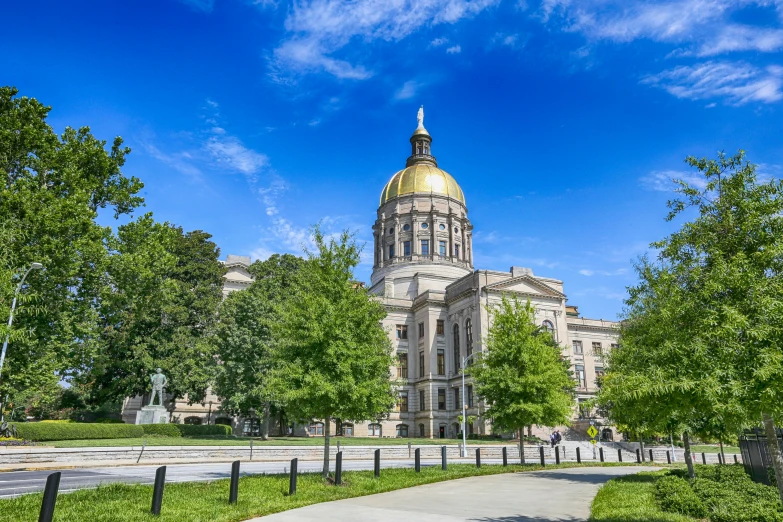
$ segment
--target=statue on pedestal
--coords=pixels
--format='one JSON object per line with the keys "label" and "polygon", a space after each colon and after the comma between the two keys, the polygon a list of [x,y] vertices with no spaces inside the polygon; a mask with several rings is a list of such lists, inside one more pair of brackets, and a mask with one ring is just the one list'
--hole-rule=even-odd
{"label": "statue on pedestal", "polygon": [[153,406],[155,399],[156,393],[159,398],[159,402],[160,406],[163,406],[163,403],[165,391],[165,387],[168,382],[166,376],[162,372],[162,368],[157,368],[155,373],[150,378],[152,385],[152,392],[150,401],[148,406]]}

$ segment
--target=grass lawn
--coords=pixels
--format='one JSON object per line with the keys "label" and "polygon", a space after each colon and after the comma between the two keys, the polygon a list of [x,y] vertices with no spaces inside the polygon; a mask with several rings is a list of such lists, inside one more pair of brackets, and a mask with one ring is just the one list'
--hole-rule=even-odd
{"label": "grass lawn", "polygon": [[663,476],[664,470],[655,472],[644,472],[614,479],[602,486],[592,504],[590,522],[693,522],[698,520],[687,516],[665,512],[660,509],[654,497],[654,484],[657,479]]}
{"label": "grass lawn", "polygon": [[[690,450],[694,453],[720,453],[720,446],[716,445],[692,445]],[[735,446],[724,445],[724,453],[729,454],[740,454],[741,452],[739,448]]]}
{"label": "grass lawn", "polygon": [[[141,446],[146,439],[147,446],[218,446],[222,445],[233,446],[249,446],[251,438],[247,437],[235,437],[211,436],[209,437],[161,437],[106,439],[96,439],[53,441],[42,442],[41,445],[63,448],[137,446]],[[333,437],[330,443],[336,447],[337,441],[343,446],[406,445],[410,442],[413,446],[432,445],[452,445],[461,444],[461,439],[394,438],[360,437]],[[257,438],[253,439],[254,446],[323,446],[324,441],[323,437],[275,437],[265,441]],[[507,440],[493,440],[489,441],[469,440],[468,444],[472,446],[480,444],[497,444],[509,446],[517,446],[518,442]]]}
{"label": "grass lawn", "polygon": [[[303,474],[298,477],[297,495],[288,496],[288,475],[257,475],[240,478],[238,504],[228,505],[229,483],[227,479],[204,483],[174,483],[166,485],[160,517],[154,517],[149,513],[153,486],[116,484],[59,495],[55,511],[55,518],[58,522],[73,521],[159,521],[235,522],[316,503],[374,494],[418,485],[473,476],[536,470],[541,469],[539,465],[514,466],[485,465],[478,469],[468,464],[449,465],[445,472],[438,467],[424,467],[420,474],[411,469],[383,469],[379,479],[374,479],[372,471],[343,472],[343,487],[333,486],[323,480],[319,474]],[[38,519],[42,497],[40,493],[0,501],[0,522],[14,522]],[[551,468],[577,467],[575,463],[565,463]],[[661,521],[684,521],[689,519],[679,518],[660,518]],[[597,520],[626,520],[602,518]],[[619,465],[613,462],[602,466]],[[644,518],[650,522],[658,519]]]}

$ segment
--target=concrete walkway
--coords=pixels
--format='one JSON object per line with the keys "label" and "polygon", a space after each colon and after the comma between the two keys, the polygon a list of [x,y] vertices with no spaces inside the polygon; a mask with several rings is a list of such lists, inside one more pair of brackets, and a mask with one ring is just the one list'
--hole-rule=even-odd
{"label": "concrete walkway", "polygon": [[313,505],[256,519],[249,522],[281,522],[298,521],[343,522],[349,520],[371,520],[375,522],[450,522],[465,521],[488,522],[565,522],[586,521],[589,516],[591,502],[601,485],[612,478],[658,468],[644,467],[620,467],[602,468],[592,467],[474,477],[442,482],[374,495]]}

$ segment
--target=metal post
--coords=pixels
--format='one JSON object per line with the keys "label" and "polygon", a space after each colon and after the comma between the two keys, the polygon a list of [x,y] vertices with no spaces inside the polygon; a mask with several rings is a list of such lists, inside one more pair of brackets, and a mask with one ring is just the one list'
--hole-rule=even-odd
{"label": "metal post", "polygon": [[337,452],[340,452],[341,450],[340,446],[340,442],[338,439],[337,444]]}
{"label": "metal post", "polygon": [[481,463],[480,448],[476,448],[476,467],[479,468],[481,467]]}
{"label": "metal post", "polygon": [[649,459],[652,464],[654,461],[653,454],[653,450],[651,449],[649,449]]}
{"label": "metal post", "polygon": [[543,446],[539,446],[540,460],[540,462],[541,466],[545,466],[544,449],[544,447]]}
{"label": "metal post", "polygon": [[250,444],[250,460],[252,460],[253,456],[253,440],[251,437]]}
{"label": "metal post", "polygon": [[7,327],[8,327],[7,333],[2,348],[2,352],[0,352],[0,376],[2,373],[3,365],[5,359],[13,321],[15,308],[17,301],[17,297],[21,289],[28,274],[34,269],[40,269],[44,267],[40,263],[34,262],[24,274],[16,288],[12,302],[8,323]]}
{"label": "metal post", "polygon": [[667,464],[671,464],[671,455],[670,450],[666,450],[666,452]]}
{"label": "metal post", "polygon": [[412,447],[411,442],[408,442],[408,447],[409,459],[411,456],[411,449]]}
{"label": "metal post", "polygon": [[504,446],[502,449],[502,455],[503,465],[504,467],[508,465],[507,454],[507,448]]}
{"label": "metal post", "polygon": [[639,448],[637,448],[636,451],[636,455],[637,463],[641,463],[641,453]]}
{"label": "metal post", "polygon": [[295,458],[291,460],[291,465],[289,483],[289,496],[296,494],[297,486],[297,476],[298,460],[299,459]]}
{"label": "metal post", "polygon": [[420,471],[420,448],[415,449],[415,472],[419,473]]}
{"label": "metal post", "polygon": [[342,481],[342,451],[338,451],[336,457],[335,480],[335,485],[341,485]]}
{"label": "metal post", "polygon": [[620,449],[618,449],[618,461],[620,462],[624,461],[622,459],[622,450]]}
{"label": "metal post", "polygon": [[581,460],[580,449],[578,446],[576,449],[576,455],[577,463],[581,463]]}
{"label": "metal post", "polygon": [[142,448],[138,458],[137,459],[137,465],[139,462],[141,457],[142,457],[144,450],[146,446],[146,438],[144,438]]}
{"label": "metal post", "polygon": [[567,448],[563,447],[563,459],[566,460],[567,458],[566,453],[566,449]]}
{"label": "metal post", "polygon": [[718,455],[718,463],[721,464],[722,464],[721,458],[721,454],[720,453],[716,454]]}
{"label": "metal post", "polygon": [[380,477],[380,449],[376,449],[374,453],[374,475],[376,478]]}
{"label": "metal post", "polygon": [[61,472],[56,472],[49,475],[47,478],[43,499],[39,516],[39,522],[52,522],[58,491],[61,476]]}
{"label": "metal post", "polygon": [[232,463],[230,485],[229,503],[233,504],[237,503],[238,497],[238,488],[240,465],[240,461],[238,460]]}
{"label": "metal post", "polygon": [[604,457],[604,453],[603,448],[602,446],[600,449],[599,447],[599,452],[600,462],[604,462],[605,461]]}
{"label": "metal post", "polygon": [[152,515],[160,515],[164,490],[166,469],[166,466],[161,466],[156,471],[153,493],[151,511]]}
{"label": "metal post", "polygon": [[734,463],[737,464],[738,464],[738,459],[736,454],[733,455]]}
{"label": "metal post", "polygon": [[442,466],[442,470],[445,471],[447,470],[447,461],[446,446],[442,446],[441,448]]}
{"label": "metal post", "polygon": [[706,456],[704,452],[702,452],[702,463],[706,465]]}

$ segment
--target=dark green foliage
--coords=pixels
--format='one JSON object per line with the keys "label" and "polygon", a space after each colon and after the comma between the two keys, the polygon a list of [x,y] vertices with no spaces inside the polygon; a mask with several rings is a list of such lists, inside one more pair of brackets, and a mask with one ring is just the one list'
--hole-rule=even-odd
{"label": "dark green foliage", "polygon": [[16,424],[18,437],[26,440],[37,441],[44,441],[90,439],[135,438],[144,436],[144,430],[140,425],[95,423],[97,424],[62,422],[31,422]]}
{"label": "dark green foliage", "polygon": [[177,424],[142,424],[144,435],[148,435],[170,437],[181,437],[181,432],[177,428]]}
{"label": "dark green foliage", "polygon": [[219,425],[198,425],[176,424],[147,424],[142,426],[145,435],[154,435],[178,438],[179,437],[216,436],[230,436],[232,432],[231,426]]}
{"label": "dark green foliage", "polygon": [[703,517],[706,513],[706,509],[700,498],[691,488],[687,480],[683,478],[675,476],[665,476],[655,482],[655,496],[662,508],[666,511],[678,513],[696,517]]}

